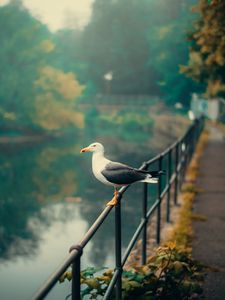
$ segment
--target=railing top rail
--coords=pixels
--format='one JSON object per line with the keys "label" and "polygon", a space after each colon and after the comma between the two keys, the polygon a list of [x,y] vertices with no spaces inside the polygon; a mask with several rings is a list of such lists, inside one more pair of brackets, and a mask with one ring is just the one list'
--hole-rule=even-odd
{"label": "railing top rail", "polygon": [[[108,206],[104,208],[104,209],[92,225],[78,244],[71,247],[69,255],[65,259],[56,270],[36,293],[32,299],[35,300],[43,299],[59,279],[61,276],[77,257],[81,255],[84,248],[94,235],[98,229],[107,217],[111,211],[113,207],[112,206]],[[195,126],[194,122],[187,130],[184,135],[175,141],[172,145],[167,148],[162,152],[156,156],[147,161],[143,162],[139,169],[143,170],[148,168],[152,164],[161,159],[178,146],[181,142],[185,141],[187,137]],[[119,193],[119,202],[124,192],[129,188],[129,184],[128,186],[124,186],[120,188]],[[155,203],[149,211],[148,215],[151,213],[157,203]],[[195,121],[198,122],[198,120]]]}

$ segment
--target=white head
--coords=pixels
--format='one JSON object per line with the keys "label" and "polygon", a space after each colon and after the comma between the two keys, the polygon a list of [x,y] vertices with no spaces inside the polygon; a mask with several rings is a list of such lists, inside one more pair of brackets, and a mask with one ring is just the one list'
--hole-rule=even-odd
{"label": "white head", "polygon": [[92,143],[88,146],[80,150],[80,153],[89,152],[100,153],[104,153],[104,147],[101,143],[95,142],[93,143]]}

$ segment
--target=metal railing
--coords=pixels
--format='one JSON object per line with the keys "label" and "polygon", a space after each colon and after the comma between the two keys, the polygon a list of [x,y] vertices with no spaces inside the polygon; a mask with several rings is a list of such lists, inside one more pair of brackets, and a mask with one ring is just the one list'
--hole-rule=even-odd
{"label": "metal railing", "polygon": [[[143,183],[142,208],[142,217],[139,224],[128,245],[122,257],[121,248],[121,199],[129,186],[123,187],[119,190],[119,200],[114,210],[115,216],[115,269],[110,283],[103,298],[104,300],[108,300],[114,289],[116,300],[122,299],[122,277],[123,267],[136,242],[142,233],[142,264],[146,264],[147,229],[147,222],[156,211],[156,241],[160,244],[161,222],[161,203],[165,198],[166,204],[166,221],[170,223],[170,212],[171,200],[176,206],[178,192],[184,179],[186,169],[194,151],[199,137],[204,127],[204,118],[199,118],[189,128],[185,134],[163,152],[152,159],[144,162],[139,169],[146,170],[154,164],[158,166],[158,170],[162,170],[162,167],[166,172],[166,177],[163,185],[162,178],[159,179],[156,199],[149,209],[147,208],[148,192],[147,183]],[[87,232],[79,244],[71,247],[69,255],[56,271],[35,294],[32,299],[35,300],[44,299],[65,271],[72,265],[72,300],[77,300],[81,299],[80,292],[80,264],[83,251],[85,247],[107,217],[112,210],[113,212],[113,207],[107,206],[102,212]],[[171,188],[173,185],[173,193]]]}

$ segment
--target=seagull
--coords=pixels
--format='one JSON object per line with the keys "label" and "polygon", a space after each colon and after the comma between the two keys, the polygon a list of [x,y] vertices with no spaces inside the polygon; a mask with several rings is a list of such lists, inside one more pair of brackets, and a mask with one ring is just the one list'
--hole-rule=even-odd
{"label": "seagull", "polygon": [[80,153],[92,152],[92,171],[94,175],[98,180],[104,184],[114,187],[114,196],[112,200],[107,203],[107,206],[115,206],[118,202],[118,195],[119,193],[118,188],[129,185],[136,182],[157,183],[159,178],[165,171],[150,171],[140,170],[118,162],[111,161],[104,156],[104,147],[101,143],[95,142],[80,150]]}

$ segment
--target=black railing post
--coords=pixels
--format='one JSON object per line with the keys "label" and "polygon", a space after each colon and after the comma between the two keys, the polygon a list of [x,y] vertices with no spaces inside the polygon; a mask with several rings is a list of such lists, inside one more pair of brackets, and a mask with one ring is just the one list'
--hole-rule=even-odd
{"label": "black railing post", "polygon": [[178,187],[178,171],[179,155],[179,141],[176,145],[175,150],[175,175],[174,190],[174,204],[177,205],[177,201]]}
{"label": "black railing post", "polygon": [[[156,236],[156,240],[159,245],[160,241],[160,237],[161,221],[161,191],[162,187],[161,176],[159,177],[158,186],[158,199],[159,203],[158,201],[157,212],[157,225],[156,230],[157,228]],[[160,155],[158,162],[158,170],[161,171],[162,169],[162,156]]]}
{"label": "black railing post", "polygon": [[182,145],[182,167],[181,182],[181,186],[184,182],[185,180],[186,166],[187,161],[186,163],[187,154],[186,139],[187,139],[186,136],[183,140]]}
{"label": "black railing post", "polygon": [[191,129],[188,135],[188,165],[190,163],[192,152],[192,129]]}
{"label": "black railing post", "polygon": [[189,141],[191,150],[190,151],[190,160],[191,160],[194,150],[195,144],[195,140],[194,142],[195,136],[195,127],[192,127],[191,133],[190,135],[190,139]]}
{"label": "black railing post", "polygon": [[142,212],[142,219],[143,219],[145,223],[143,228],[142,237],[142,265],[146,264],[146,256],[147,238],[147,206],[148,188],[147,183],[144,183],[143,186],[143,195]]}
{"label": "black railing post", "polygon": [[189,161],[188,162],[189,154],[189,140],[190,132],[189,130],[185,136],[184,143],[185,147],[184,156],[184,166],[183,181],[184,183],[185,177],[185,176],[187,168]]}
{"label": "black railing post", "polygon": [[83,251],[83,247],[81,245],[77,244],[78,245],[74,245],[70,248],[69,252],[71,252],[74,250],[78,251],[77,252],[77,256],[73,259],[72,264],[72,281],[71,294],[72,300],[79,300],[81,299],[80,290],[80,274],[81,270],[80,265],[81,264],[80,262]]}
{"label": "black railing post", "polygon": [[194,123],[192,135],[192,146],[193,144],[192,149],[192,156],[193,154],[195,149],[197,134],[196,130],[197,124],[197,120],[195,120]]}
{"label": "black railing post", "polygon": [[119,199],[118,203],[115,207],[115,253],[116,269],[119,273],[116,283],[116,300],[121,300],[122,298],[122,273],[121,254],[121,210],[121,204],[120,199],[121,201],[121,197],[119,197]]}
{"label": "black railing post", "polygon": [[183,180],[184,160],[184,141],[183,138],[180,142],[179,153],[180,171],[179,169],[179,191],[180,191],[182,186]]}
{"label": "black railing post", "polygon": [[170,222],[170,198],[171,182],[170,184],[171,176],[171,148],[168,153],[167,170],[168,168],[167,173],[167,183],[168,187],[167,196],[167,204],[166,208],[167,206],[166,213],[166,221],[169,222]]}
{"label": "black railing post", "polygon": [[81,299],[80,292],[80,270],[81,272],[80,264],[81,252],[75,259],[72,265],[72,300],[79,300]]}

